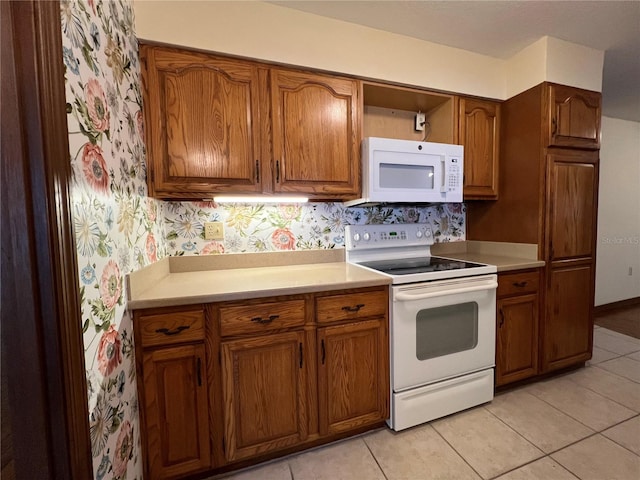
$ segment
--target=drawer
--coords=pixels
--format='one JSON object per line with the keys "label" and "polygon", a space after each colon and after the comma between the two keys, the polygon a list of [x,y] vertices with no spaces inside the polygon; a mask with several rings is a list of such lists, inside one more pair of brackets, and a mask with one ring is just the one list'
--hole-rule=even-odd
{"label": "drawer", "polygon": [[305,321],[305,303],[303,299],[297,299],[278,302],[261,303],[244,305],[222,306],[219,311],[221,335],[226,336],[242,334],[260,334],[266,331],[302,326]]}
{"label": "drawer", "polygon": [[388,308],[388,294],[387,289],[367,292],[316,297],[316,315],[318,323],[324,323],[345,320],[350,320],[376,316],[382,316],[387,314]]}
{"label": "drawer", "polygon": [[522,272],[499,274],[498,281],[497,296],[499,297],[518,294],[531,293],[537,293],[539,286],[539,271],[532,272]]}
{"label": "drawer", "polygon": [[179,343],[204,340],[205,334],[205,317],[203,309],[199,309],[149,315],[141,315],[137,319],[140,324],[139,328],[142,346],[146,347]]}

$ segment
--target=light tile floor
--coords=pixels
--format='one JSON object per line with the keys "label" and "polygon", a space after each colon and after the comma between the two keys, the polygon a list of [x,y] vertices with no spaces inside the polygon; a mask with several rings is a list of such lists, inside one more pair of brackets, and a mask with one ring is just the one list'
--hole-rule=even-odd
{"label": "light tile floor", "polygon": [[594,356],[585,368],[564,375],[499,394],[491,403],[398,433],[384,429],[291,456],[222,477],[226,480],[438,480],[494,479],[507,480],[558,480],[593,479],[640,480],[640,340],[596,326],[594,334]]}

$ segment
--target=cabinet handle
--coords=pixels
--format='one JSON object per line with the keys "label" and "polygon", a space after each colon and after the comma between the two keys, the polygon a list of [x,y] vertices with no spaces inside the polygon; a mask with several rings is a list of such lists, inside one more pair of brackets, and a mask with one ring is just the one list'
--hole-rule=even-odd
{"label": "cabinet handle", "polygon": [[197,380],[198,386],[202,386],[201,364],[201,359],[199,356],[197,359],[196,371],[197,375]]}
{"label": "cabinet handle", "polygon": [[503,326],[505,319],[503,309],[501,309],[499,310],[500,316],[499,328],[501,328]]}
{"label": "cabinet handle", "polygon": [[176,329],[172,330],[165,328],[156,329],[155,332],[158,333],[162,333],[168,336],[175,335],[181,333],[181,332],[190,328],[190,326],[181,325],[181,326],[176,327]]}
{"label": "cabinet handle", "polygon": [[321,354],[322,358],[321,362],[324,366],[325,362],[326,354],[324,338],[321,341]]}
{"label": "cabinet handle", "polygon": [[270,315],[269,317],[265,318],[259,317],[255,317],[250,320],[254,322],[261,324],[267,324],[280,317],[278,316],[280,315]]}
{"label": "cabinet handle", "polygon": [[528,282],[526,281],[522,281],[520,282],[513,282],[513,284],[512,285],[519,288],[522,288],[526,286]]}
{"label": "cabinet handle", "polygon": [[255,161],[256,165],[256,183],[259,183],[260,181],[260,171],[259,160],[257,160]]}
{"label": "cabinet handle", "polygon": [[342,309],[348,312],[357,312],[366,305],[364,304],[358,304],[354,306],[343,306]]}
{"label": "cabinet handle", "polygon": [[302,343],[299,343],[299,367],[302,368],[303,366],[303,348]]}
{"label": "cabinet handle", "polygon": [[555,117],[552,120],[552,135],[556,135],[557,131],[557,121]]}
{"label": "cabinet handle", "polygon": [[279,160],[277,160],[276,163],[276,183],[279,183],[280,181],[280,167]]}

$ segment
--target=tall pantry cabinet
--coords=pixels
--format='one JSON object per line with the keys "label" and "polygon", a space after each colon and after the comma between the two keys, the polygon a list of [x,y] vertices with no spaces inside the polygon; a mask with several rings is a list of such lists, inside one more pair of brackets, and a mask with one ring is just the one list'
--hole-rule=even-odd
{"label": "tall pantry cabinet", "polygon": [[500,199],[494,202],[469,202],[467,238],[477,240],[534,243],[538,245],[539,259],[546,261],[542,283],[540,321],[540,374],[583,363],[592,356],[598,170],[599,165],[601,93],[548,83],[542,83],[504,102],[502,106],[501,157],[499,179]]}

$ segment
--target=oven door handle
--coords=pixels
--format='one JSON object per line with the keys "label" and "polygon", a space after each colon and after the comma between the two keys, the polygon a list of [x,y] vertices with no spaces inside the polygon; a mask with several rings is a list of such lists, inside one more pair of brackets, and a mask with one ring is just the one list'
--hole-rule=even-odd
{"label": "oven door handle", "polygon": [[444,296],[447,295],[451,295],[467,293],[477,291],[496,289],[498,285],[497,282],[492,282],[470,287],[456,288],[417,294],[412,294],[404,292],[399,292],[395,294],[394,299],[400,301],[412,301]]}

